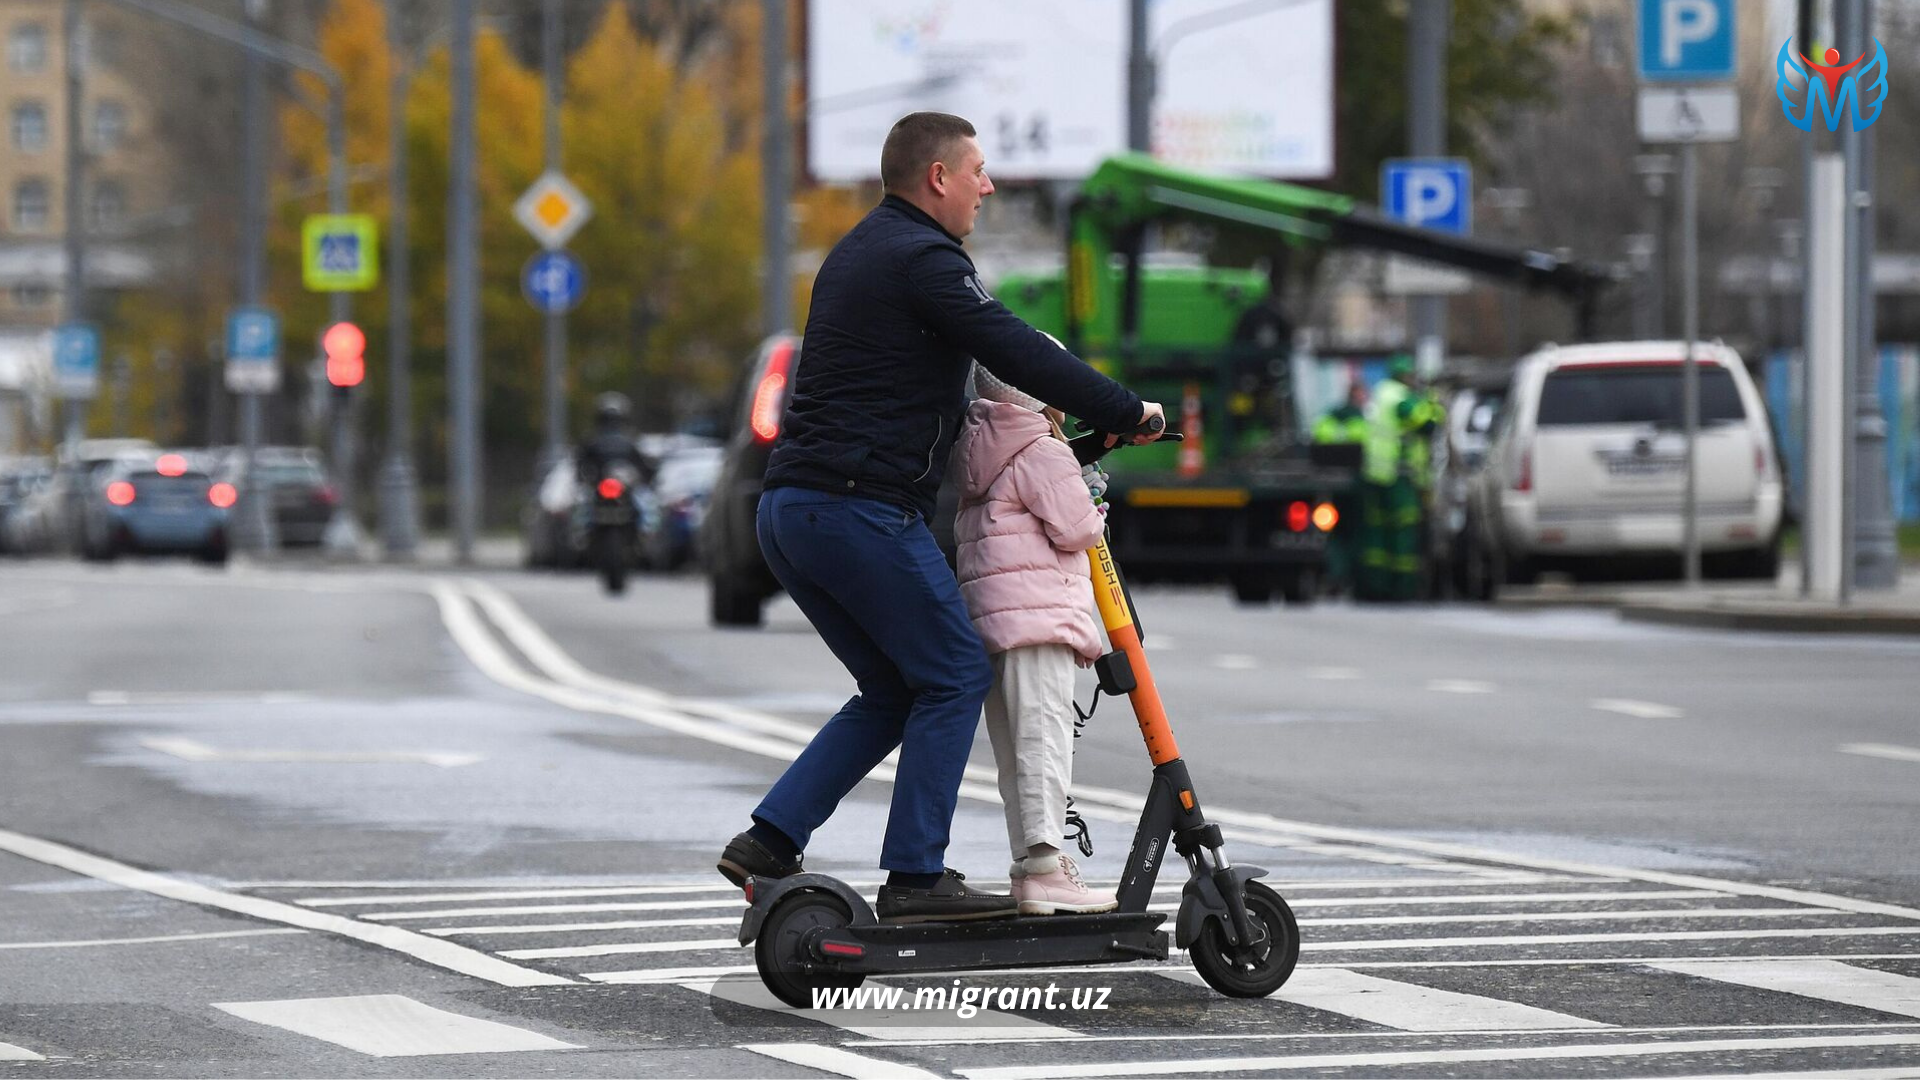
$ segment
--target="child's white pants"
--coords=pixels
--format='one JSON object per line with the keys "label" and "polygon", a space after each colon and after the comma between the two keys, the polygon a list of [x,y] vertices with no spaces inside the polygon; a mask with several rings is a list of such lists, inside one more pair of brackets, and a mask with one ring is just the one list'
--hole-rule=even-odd
{"label": "child's white pants", "polygon": [[1066,796],[1071,781],[1076,651],[1067,645],[1048,644],[1014,648],[990,657],[995,677],[985,703],[985,719],[999,774],[998,785],[1003,800],[1011,849],[1016,860],[1026,856],[1028,847],[1042,843],[1059,847],[1065,832]]}

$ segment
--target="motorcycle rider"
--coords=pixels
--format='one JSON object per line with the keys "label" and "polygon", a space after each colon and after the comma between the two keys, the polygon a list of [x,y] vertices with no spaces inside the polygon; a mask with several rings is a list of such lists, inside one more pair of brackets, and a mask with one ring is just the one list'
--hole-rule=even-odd
{"label": "motorcycle rider", "polygon": [[575,454],[577,476],[583,486],[591,487],[601,479],[612,464],[621,462],[631,465],[640,478],[640,483],[650,483],[653,470],[650,463],[640,452],[631,433],[632,406],[629,398],[620,392],[606,392],[596,399],[593,431],[580,443]]}

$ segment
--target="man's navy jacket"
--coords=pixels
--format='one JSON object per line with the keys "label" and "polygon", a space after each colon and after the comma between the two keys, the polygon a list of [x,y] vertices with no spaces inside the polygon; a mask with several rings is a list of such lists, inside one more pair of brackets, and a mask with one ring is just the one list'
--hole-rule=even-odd
{"label": "man's navy jacket", "polygon": [[1141,421],[1142,400],[1047,338],[990,296],[958,239],[947,233],[927,213],[890,194],[831,250],[816,278],[793,392],[765,476],[765,487],[794,486],[872,499],[915,510],[929,520],[963,411],[970,358],[1019,389],[1109,432],[1130,430]]}

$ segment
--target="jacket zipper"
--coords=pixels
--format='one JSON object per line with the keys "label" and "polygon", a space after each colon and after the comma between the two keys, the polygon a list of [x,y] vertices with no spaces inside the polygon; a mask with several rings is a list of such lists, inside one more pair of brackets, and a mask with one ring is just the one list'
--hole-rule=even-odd
{"label": "jacket zipper", "polygon": [[912,482],[917,483],[927,477],[931,471],[937,446],[944,433],[944,417],[937,416],[936,437],[929,446],[927,468]]}

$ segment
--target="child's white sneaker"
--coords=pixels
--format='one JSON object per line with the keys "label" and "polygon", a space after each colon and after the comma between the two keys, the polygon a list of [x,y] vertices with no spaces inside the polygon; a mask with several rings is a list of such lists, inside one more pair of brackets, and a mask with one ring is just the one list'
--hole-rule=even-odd
{"label": "child's white sneaker", "polygon": [[1059,913],[1099,913],[1116,910],[1118,903],[1114,892],[1089,889],[1082,880],[1077,867],[1069,856],[1055,854],[1022,859],[1024,873],[1011,876],[1012,894],[1017,903],[1019,915],[1045,915]]}

